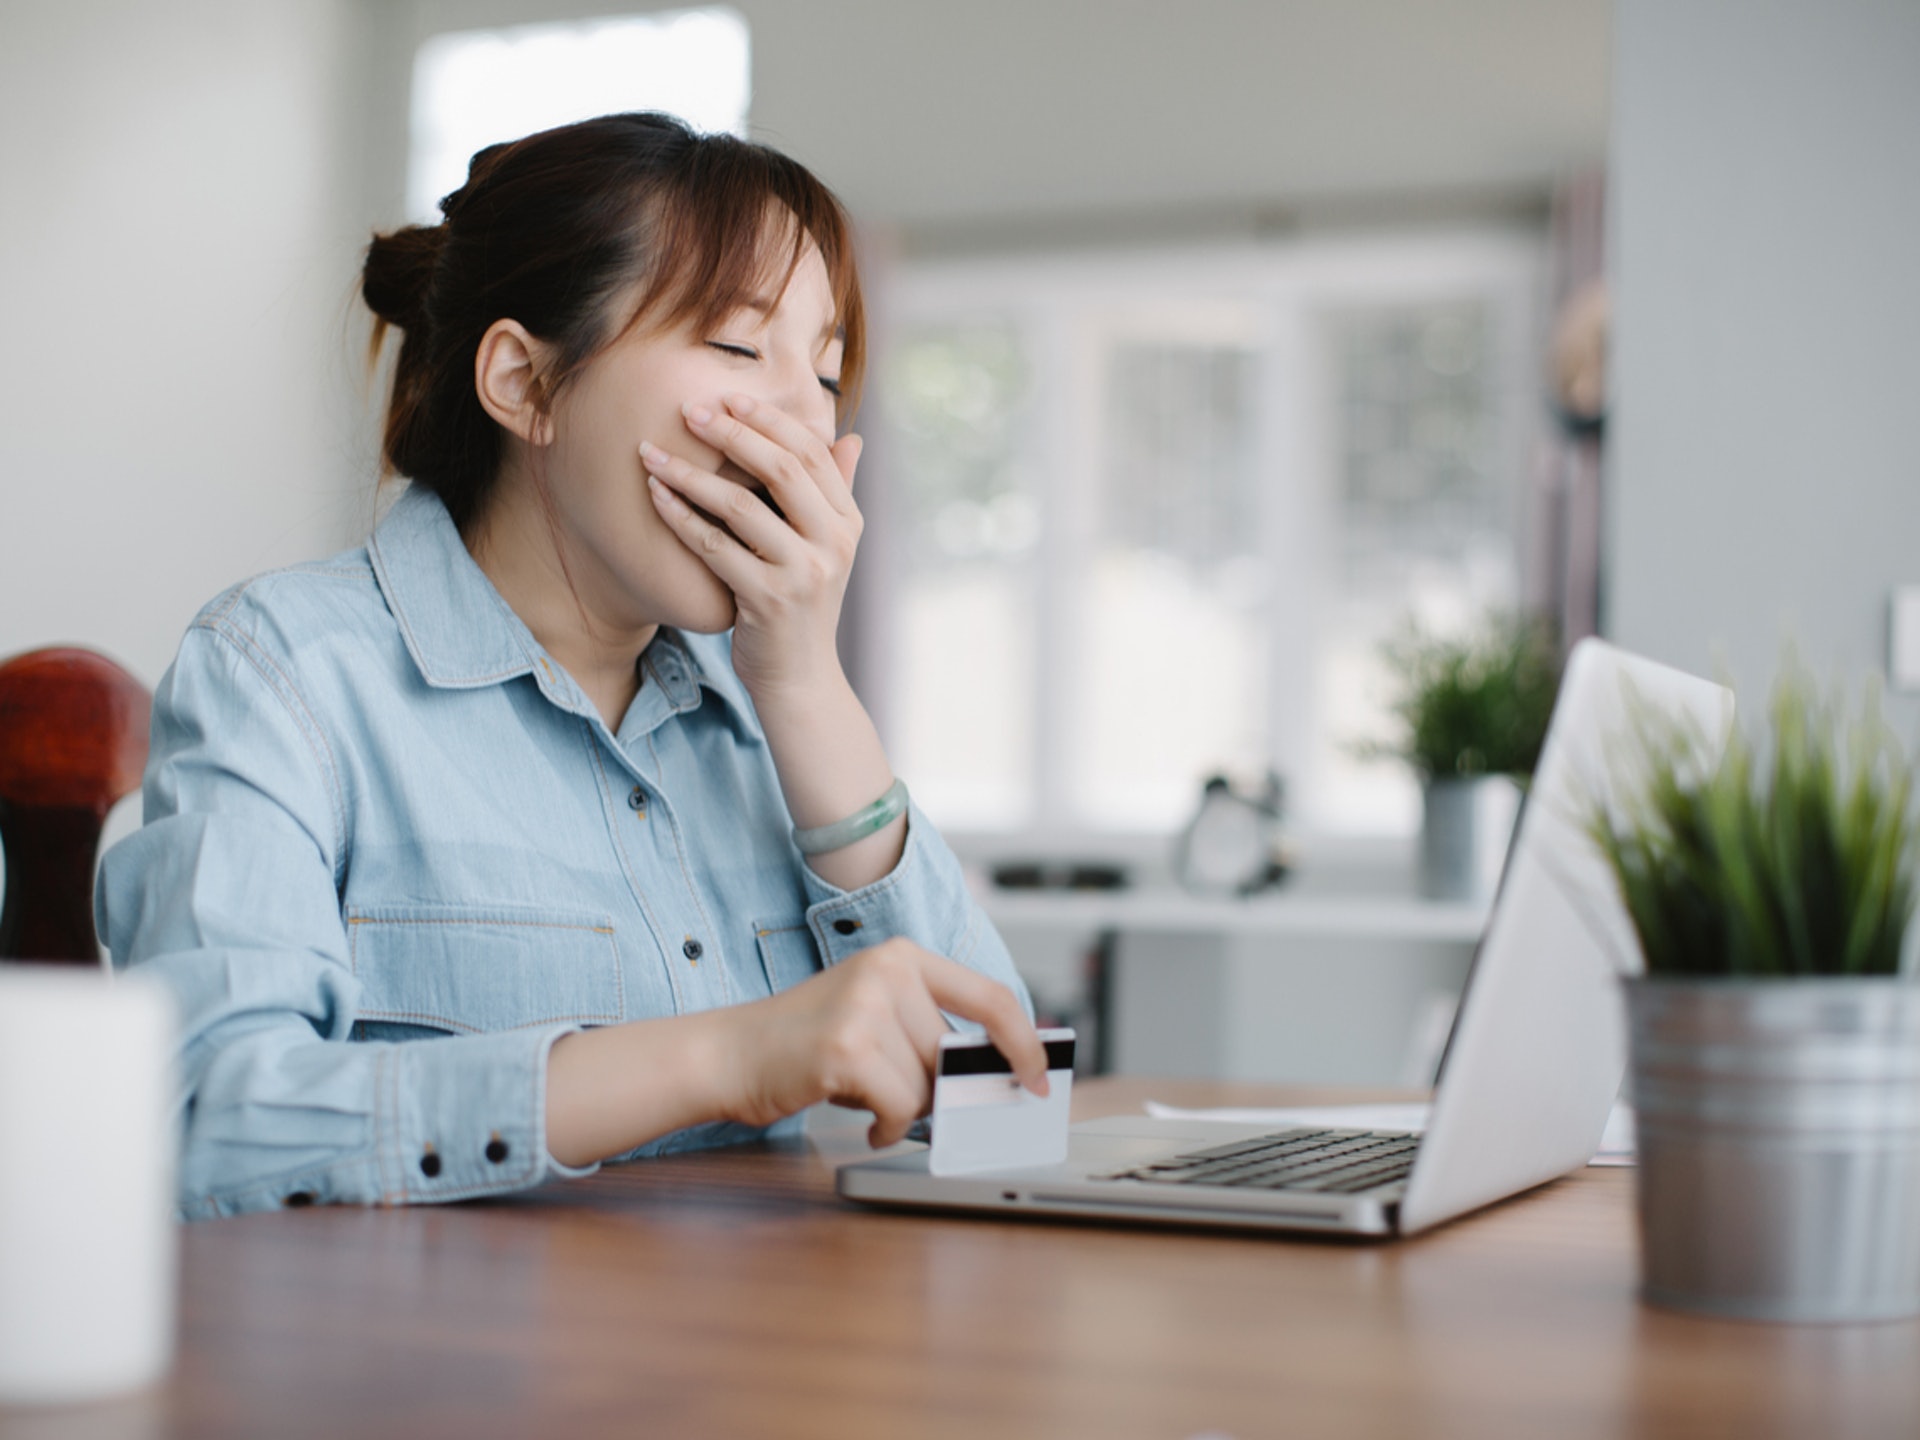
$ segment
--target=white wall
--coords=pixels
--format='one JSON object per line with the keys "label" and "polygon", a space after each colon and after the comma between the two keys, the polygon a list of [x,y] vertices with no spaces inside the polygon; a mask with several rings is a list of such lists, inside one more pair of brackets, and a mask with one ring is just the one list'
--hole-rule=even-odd
{"label": "white wall", "polygon": [[[1751,694],[1763,696],[1788,632],[1823,674],[1884,666],[1888,589],[1920,578],[1920,79],[1920,4],[1910,0],[1620,0],[1613,155],[1616,310],[1607,631],[1629,647],[1708,673],[1723,659]],[[1911,733],[1920,705],[1906,700],[1897,717]]]}
{"label": "white wall", "polygon": [[365,520],[372,472],[355,387],[348,299],[363,228],[349,172],[352,10],[334,0],[93,0],[10,3],[0,24],[0,207],[0,309],[10,340],[0,351],[0,656],[58,641],[104,648],[151,684],[160,677],[195,610],[228,583],[261,568],[330,551]]}
{"label": "white wall", "polygon": [[[1127,224],[1220,226],[1286,218],[1296,207],[1342,197],[1535,194],[1571,166],[1596,162],[1605,143],[1610,0],[883,0],[724,0],[749,20],[753,57],[752,132],[813,166],[864,222],[959,231],[985,245],[1046,218],[1079,214]],[[393,0],[396,37],[613,11],[679,9],[700,0]]]}

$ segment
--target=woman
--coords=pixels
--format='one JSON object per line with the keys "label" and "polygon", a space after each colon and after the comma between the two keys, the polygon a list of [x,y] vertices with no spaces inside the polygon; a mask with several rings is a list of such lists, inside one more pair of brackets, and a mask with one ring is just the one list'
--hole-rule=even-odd
{"label": "woman", "polygon": [[805,169],[770,150],[653,115],[621,114],[483,150],[437,224],[375,237],[362,276],[378,348],[388,326],[403,332],[383,436],[386,463],[412,482],[363,548],[240,584],[201,612],[157,694],[143,827],[103,861],[97,906],[115,963],[164,975],[184,1018],[182,1211],[205,1216],[282,1205],[440,1201],[516,1189],[625,1155],[746,1139],[824,1099],[873,1109],[872,1143],[891,1144],[927,1106],[943,1010],[982,1022],[1030,1087],[1045,1093],[1045,1060],[1005,947],[969,896],[954,858],[906,798],[834,652],[838,612],[862,522],[851,495],[860,439],[834,434],[856,391],[863,357],[862,306],[843,211]]}

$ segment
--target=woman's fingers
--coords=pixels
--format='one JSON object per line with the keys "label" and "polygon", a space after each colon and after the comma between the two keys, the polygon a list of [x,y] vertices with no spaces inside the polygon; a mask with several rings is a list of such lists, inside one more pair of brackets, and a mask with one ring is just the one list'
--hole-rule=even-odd
{"label": "woman's fingers", "polygon": [[1045,1047],[1017,999],[1007,987],[953,961],[922,951],[919,955],[924,981],[932,1000],[942,1009],[982,1023],[989,1037],[1013,1067],[1016,1076],[1029,1091],[1042,1097],[1049,1093]]}
{"label": "woman's fingers", "polygon": [[[768,439],[797,456],[823,484],[823,492],[836,501],[835,508],[845,510],[851,496],[841,492],[851,483],[852,473],[848,461],[858,461],[857,449],[850,457],[842,455],[837,442],[826,439],[805,422],[776,406],[762,402],[749,395],[736,392],[725,397],[723,402],[729,414]],[[835,488],[831,482],[837,479],[841,487]]]}
{"label": "woman's fingers", "polygon": [[[892,998],[878,996],[879,985],[871,977],[854,969],[845,972],[846,987],[828,986],[841,992],[826,1029],[818,1037],[818,1061],[823,1065],[824,1097],[836,1104],[871,1110],[875,1116],[869,1139],[878,1148],[895,1142],[930,1104],[931,1092],[929,1069],[912,1038],[899,1021]],[[829,980],[824,974],[812,983]]]}
{"label": "woman's fingers", "polygon": [[927,1066],[903,1030],[895,1029],[883,1037],[875,1055],[867,1105],[876,1115],[868,1137],[876,1149],[894,1143],[903,1137],[911,1124],[931,1106],[931,1077]]}
{"label": "woman's fingers", "polygon": [[[1027,1088],[1040,1095],[1048,1094],[1045,1048],[1011,989],[907,941],[895,939],[842,963],[818,979],[843,981],[840,1023],[853,1025],[834,1048],[844,1056],[859,1056],[851,1071],[860,1077],[857,1100],[876,1112],[870,1138],[877,1147],[898,1141],[915,1118],[930,1109],[941,1038],[950,1028],[942,1009],[982,1023]],[[888,998],[880,1009],[859,1000],[862,991],[869,1002],[882,993]]]}
{"label": "woman's fingers", "polygon": [[859,434],[848,434],[838,438],[830,448],[834,461],[850,493],[859,461],[864,449],[864,440]]}
{"label": "woman's fingers", "polygon": [[648,474],[649,492],[657,511],[668,526],[737,597],[746,586],[757,583],[767,564],[720,526],[695,511],[686,500],[655,475]]}
{"label": "woman's fingers", "polygon": [[[690,432],[765,484],[793,528],[808,539],[821,539],[838,521],[814,473],[823,466],[838,475],[837,469],[818,436],[795,423],[795,443],[806,448],[797,451],[763,433],[724,408],[716,412],[700,406],[686,406],[683,412]],[[776,415],[780,412],[768,406],[759,408]]]}
{"label": "woman's fingers", "polygon": [[924,983],[917,983],[907,987],[897,1001],[897,1012],[902,1026],[921,1062],[923,1070],[930,1075],[937,1070],[941,1038],[952,1031],[952,1027],[933,1000]]}
{"label": "woman's fingers", "polygon": [[[751,489],[703,470],[648,443],[641,444],[641,460],[651,479],[664,483],[672,495],[708,513],[704,516],[694,513],[691,518],[712,527],[712,520],[719,520],[724,531],[764,561],[774,564],[793,561],[802,541]],[[700,531],[703,547],[719,545]]]}
{"label": "woman's fingers", "polygon": [[701,406],[687,406],[684,412],[690,430],[763,481],[802,534],[817,536],[836,513],[843,519],[856,515],[847,476],[842,469],[842,455],[802,422],[774,406],[743,395],[729,395],[718,413]]}

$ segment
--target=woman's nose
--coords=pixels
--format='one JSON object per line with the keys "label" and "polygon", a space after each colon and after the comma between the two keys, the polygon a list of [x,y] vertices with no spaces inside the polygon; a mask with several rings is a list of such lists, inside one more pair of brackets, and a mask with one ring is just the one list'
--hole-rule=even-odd
{"label": "woman's nose", "polygon": [[819,375],[810,363],[794,367],[784,367],[776,396],[770,397],[777,406],[806,425],[827,444],[831,445],[835,437],[836,417],[834,398],[821,383]]}

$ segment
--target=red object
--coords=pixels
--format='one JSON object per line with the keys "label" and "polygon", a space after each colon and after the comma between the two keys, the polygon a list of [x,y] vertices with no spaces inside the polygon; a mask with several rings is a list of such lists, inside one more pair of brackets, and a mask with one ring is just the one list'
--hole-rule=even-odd
{"label": "red object", "polygon": [[6,861],[4,910],[0,910],[0,959],[62,960],[98,964],[98,947],[92,920],[92,878],[102,827],[113,805],[140,785],[147,755],[151,699],[146,687],[119,665],[94,652],[75,648],[49,648],[22,654],[0,665],[0,842]]}

